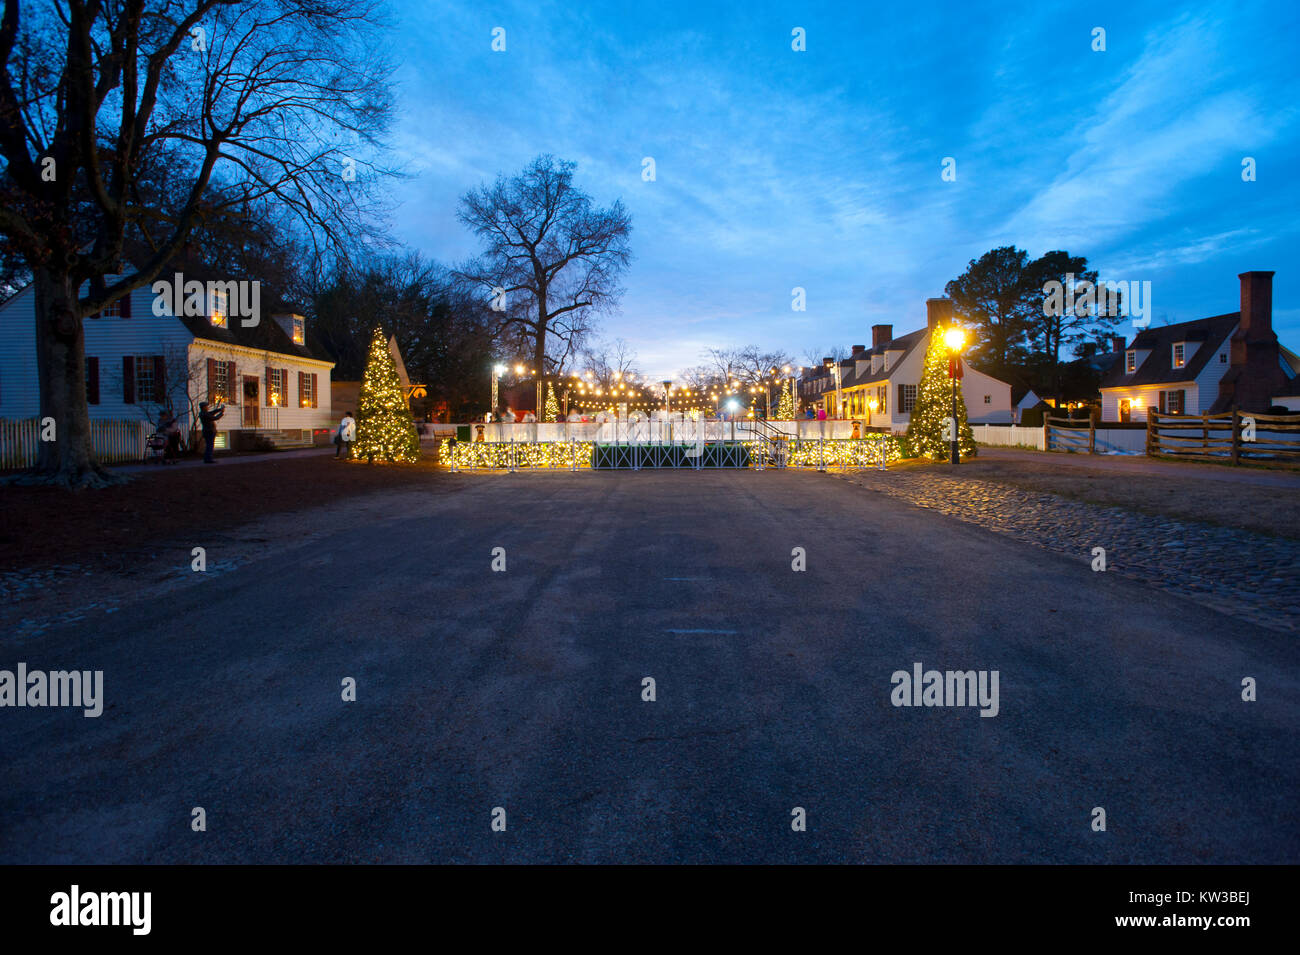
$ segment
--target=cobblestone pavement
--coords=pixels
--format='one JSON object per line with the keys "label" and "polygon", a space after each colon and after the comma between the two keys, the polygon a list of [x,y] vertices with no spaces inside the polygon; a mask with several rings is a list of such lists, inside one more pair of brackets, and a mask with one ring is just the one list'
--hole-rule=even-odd
{"label": "cobblestone pavement", "polygon": [[1094,547],[1105,548],[1106,573],[1118,573],[1278,631],[1300,632],[1300,541],[1075,501],[1051,494],[1032,492],[978,479],[954,477],[932,471],[870,471],[837,472],[835,477],[987,529],[1092,564]]}

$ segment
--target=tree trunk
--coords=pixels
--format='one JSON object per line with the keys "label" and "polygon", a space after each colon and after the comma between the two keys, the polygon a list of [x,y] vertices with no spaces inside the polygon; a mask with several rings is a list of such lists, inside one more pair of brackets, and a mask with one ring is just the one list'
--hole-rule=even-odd
{"label": "tree trunk", "polygon": [[54,422],[53,440],[40,442],[36,469],[25,479],[34,483],[51,483],[71,488],[98,487],[117,482],[96,461],[91,437],[86,396],[83,324],[77,313],[77,289],[68,271],[42,268],[34,272],[36,355],[39,375],[40,415],[43,435],[49,418]]}
{"label": "tree trunk", "polygon": [[543,420],[544,408],[544,385],[542,377],[545,373],[545,350],[547,326],[547,304],[545,298],[545,289],[543,289],[538,304],[538,320],[537,333],[535,337],[534,362],[536,381],[535,415],[539,422]]}

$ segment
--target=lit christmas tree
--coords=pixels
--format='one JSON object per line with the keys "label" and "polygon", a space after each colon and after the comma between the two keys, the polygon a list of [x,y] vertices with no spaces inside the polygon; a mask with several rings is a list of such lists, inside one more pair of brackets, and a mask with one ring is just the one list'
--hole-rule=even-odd
{"label": "lit christmas tree", "polygon": [[352,450],[353,459],[363,459],[372,463],[376,457],[387,461],[412,462],[420,458],[419,439],[386,337],[381,329],[377,327],[372,341],[359,395],[356,419],[356,440]]}
{"label": "lit christmas tree", "polygon": [[[949,354],[944,342],[944,329],[936,328],[931,335],[923,372],[917,391],[916,401],[911,413],[907,436],[911,453],[916,456],[928,456],[936,460],[949,460],[951,446],[951,437],[945,424],[952,415],[952,401],[953,379],[948,377]],[[956,385],[957,425],[959,429],[959,450],[962,457],[975,456],[976,450],[972,430],[969,426],[961,382],[958,378]]]}
{"label": "lit christmas tree", "polygon": [[777,414],[777,419],[793,419],[795,415],[794,399],[789,379],[783,381],[782,390],[778,405]]}
{"label": "lit christmas tree", "polygon": [[547,395],[545,403],[545,412],[542,420],[545,422],[553,422],[558,420],[560,415],[560,408],[556,396],[554,386],[548,384],[547,389]]}

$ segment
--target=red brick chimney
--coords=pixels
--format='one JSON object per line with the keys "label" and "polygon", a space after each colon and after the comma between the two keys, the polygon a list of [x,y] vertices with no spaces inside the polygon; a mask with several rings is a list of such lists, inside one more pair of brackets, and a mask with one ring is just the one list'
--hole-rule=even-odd
{"label": "red brick chimney", "polygon": [[950,324],[952,317],[952,302],[945,298],[930,298],[926,300],[927,310],[927,328],[932,331],[936,326]]}
{"label": "red brick chimney", "polygon": [[861,358],[866,350],[866,345],[854,345],[850,347],[852,351],[851,358],[856,359]]}
{"label": "red brick chimney", "polygon": [[872,326],[872,345],[873,349],[878,348],[892,340],[892,324],[878,324]]}
{"label": "red brick chimney", "polygon": [[1239,326],[1230,339],[1230,367],[1221,380],[1214,410],[1226,410],[1235,404],[1243,411],[1267,412],[1274,397],[1287,389],[1288,381],[1281,367],[1279,344],[1272,326],[1271,304],[1273,271],[1240,272],[1240,307]]}
{"label": "red brick chimney", "polygon": [[1119,353],[1125,351],[1126,341],[1125,336],[1111,336],[1111,353]]}

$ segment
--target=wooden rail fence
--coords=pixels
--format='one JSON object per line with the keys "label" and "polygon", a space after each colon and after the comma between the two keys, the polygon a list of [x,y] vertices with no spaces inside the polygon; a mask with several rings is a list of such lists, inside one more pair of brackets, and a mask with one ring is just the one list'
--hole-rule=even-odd
{"label": "wooden rail fence", "polygon": [[1183,415],[1161,413],[1153,408],[1148,410],[1146,454],[1167,456],[1185,459],[1230,462],[1235,465],[1247,460],[1300,464],[1300,415],[1278,415],[1233,411],[1219,414]]}
{"label": "wooden rail fence", "polygon": [[1055,418],[1044,415],[1043,434],[1044,449],[1049,451],[1058,450],[1092,453],[1096,452],[1096,426],[1090,417],[1086,422],[1080,419]]}

